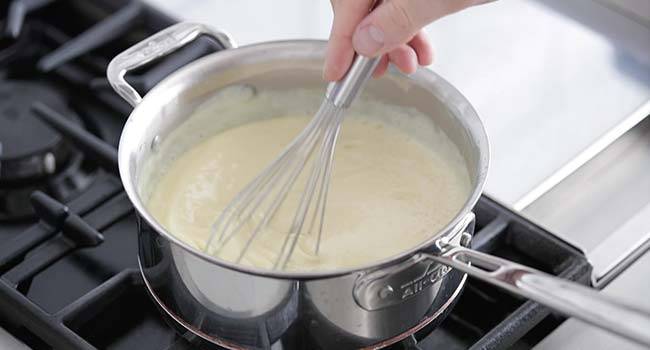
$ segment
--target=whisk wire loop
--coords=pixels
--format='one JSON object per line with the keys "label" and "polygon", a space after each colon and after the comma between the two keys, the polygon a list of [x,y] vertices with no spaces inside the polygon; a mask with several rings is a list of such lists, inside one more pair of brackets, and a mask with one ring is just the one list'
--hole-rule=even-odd
{"label": "whisk wire loop", "polygon": [[[210,233],[204,251],[217,255],[247,224],[252,223],[253,227],[238,254],[235,262],[240,263],[244,258],[256,239],[268,227],[287,198],[307,164],[312,161],[311,169],[299,198],[296,211],[273,263],[273,269],[285,269],[296,249],[300,237],[304,232],[304,228],[308,227],[307,232],[316,234],[314,254],[319,253],[325,218],[325,212],[330,183],[335,147],[346,110],[377,66],[379,59],[357,56],[345,77],[340,81],[329,85],[326,98],[316,114],[301,133],[285,148],[284,152],[237,194],[221,213],[210,229]],[[311,157],[317,149],[317,155]]]}

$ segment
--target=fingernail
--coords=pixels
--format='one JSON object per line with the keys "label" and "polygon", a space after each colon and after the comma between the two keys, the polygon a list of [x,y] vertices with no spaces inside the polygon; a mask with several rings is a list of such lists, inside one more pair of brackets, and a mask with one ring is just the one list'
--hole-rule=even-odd
{"label": "fingernail", "polygon": [[383,31],[379,28],[371,24],[368,24],[358,30],[353,37],[353,45],[356,51],[361,54],[366,55],[373,55],[383,47],[384,41],[384,35]]}

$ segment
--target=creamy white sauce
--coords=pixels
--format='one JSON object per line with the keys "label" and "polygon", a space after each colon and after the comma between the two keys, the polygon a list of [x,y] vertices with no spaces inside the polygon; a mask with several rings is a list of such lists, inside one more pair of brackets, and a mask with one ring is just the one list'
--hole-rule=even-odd
{"label": "creamy white sauce", "polygon": [[[319,253],[315,255],[316,233],[301,234],[296,250],[287,266],[288,270],[312,271],[354,267],[384,259],[418,245],[436,233],[456,215],[467,198],[470,188],[469,177],[461,155],[451,141],[431,122],[431,118],[412,109],[390,106],[363,98],[348,113],[337,145],[322,237]],[[172,155],[166,162],[158,158],[158,165],[149,167],[148,209],[163,226],[177,237],[200,250],[204,250],[211,226],[232,198],[282,151],[287,144],[302,130],[313,113],[322,92],[306,91],[289,92],[263,91],[253,93],[239,89],[238,93],[250,93],[239,103],[230,103],[233,91],[223,93],[197,110],[196,115],[163,142],[160,154]],[[303,188],[304,176],[292,191],[271,225],[257,237],[243,258],[241,264],[270,269],[276,260],[290,224]],[[248,226],[214,254],[227,260],[235,261],[250,235],[252,225]],[[199,129],[204,138],[193,142],[182,134],[197,134]]]}

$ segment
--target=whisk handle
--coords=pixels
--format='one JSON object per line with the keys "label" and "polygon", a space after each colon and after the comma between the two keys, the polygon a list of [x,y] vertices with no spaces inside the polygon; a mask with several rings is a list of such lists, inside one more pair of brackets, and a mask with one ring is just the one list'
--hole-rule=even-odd
{"label": "whisk handle", "polygon": [[[375,70],[381,59],[381,56],[375,57],[369,57],[357,54],[356,55],[352,65],[343,78],[339,81],[330,83],[327,88],[326,98],[338,107],[348,107],[363,88]],[[381,0],[375,0],[370,7],[368,11],[369,14],[384,2]]]}
{"label": "whisk handle", "polygon": [[357,54],[352,65],[344,77],[339,81],[330,83],[327,89],[326,98],[332,102],[336,107],[348,107],[356,97],[369,79],[379,63],[381,56],[377,57],[368,57]]}

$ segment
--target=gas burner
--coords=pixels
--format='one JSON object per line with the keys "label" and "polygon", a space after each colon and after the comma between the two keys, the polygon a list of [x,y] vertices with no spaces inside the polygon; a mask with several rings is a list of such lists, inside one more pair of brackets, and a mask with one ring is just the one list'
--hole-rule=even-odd
{"label": "gas burner", "polygon": [[81,120],[67,108],[66,99],[55,90],[43,84],[24,81],[1,81],[0,86],[0,220],[28,218],[33,212],[28,196],[35,190],[41,190],[58,199],[63,199],[87,185],[88,177],[81,169],[82,156],[71,147],[61,135],[38,118],[34,113],[32,107],[35,102],[40,102],[65,115],[68,120],[81,126]]}
{"label": "gas burner", "polygon": [[67,110],[65,100],[60,94],[44,85],[21,81],[10,81],[0,83],[0,141],[2,145],[2,151],[0,155],[0,183],[27,180],[51,175],[70,158],[71,149],[66,144],[61,136],[37,118],[32,111],[32,104],[37,101],[44,103],[65,114],[77,123],[81,123],[78,118]]}

